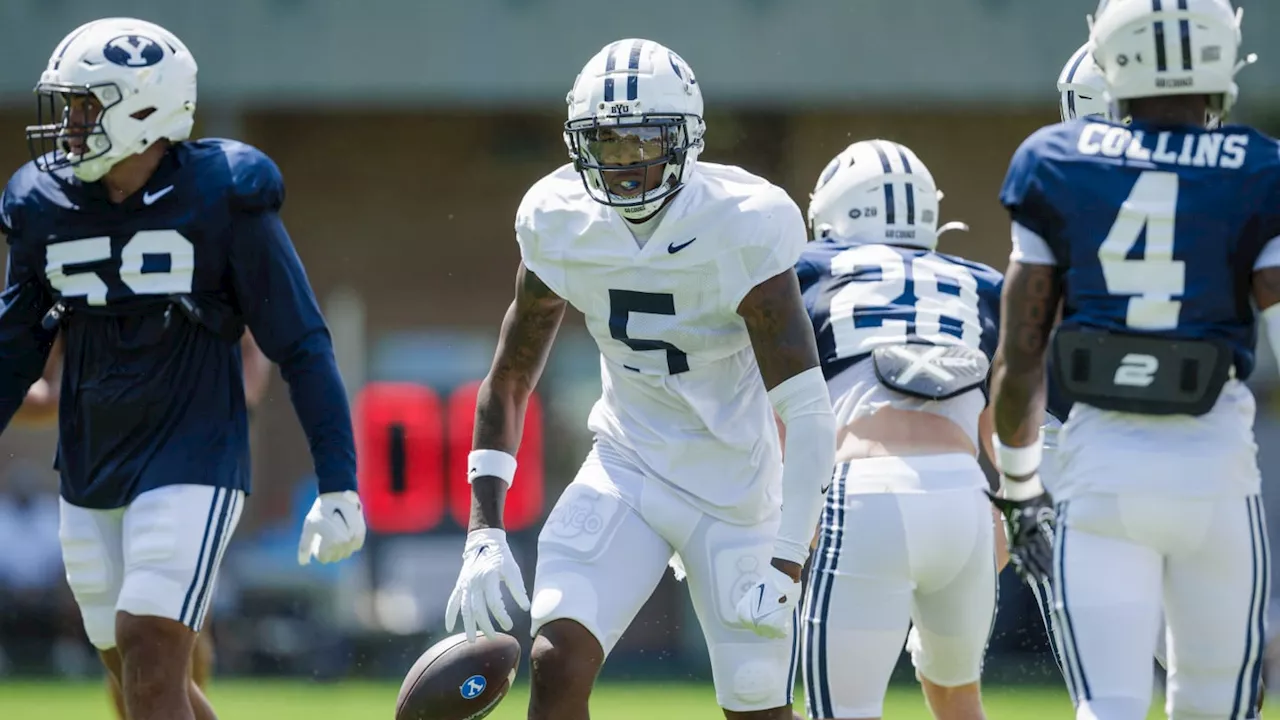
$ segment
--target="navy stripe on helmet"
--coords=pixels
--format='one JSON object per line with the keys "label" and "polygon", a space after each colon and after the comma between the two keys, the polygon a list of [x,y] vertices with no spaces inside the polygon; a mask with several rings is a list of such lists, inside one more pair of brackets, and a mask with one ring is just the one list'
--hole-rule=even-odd
{"label": "navy stripe on helmet", "polygon": [[[1189,71],[1193,70],[1190,31],[1190,23],[1188,19],[1183,19],[1179,21],[1181,45],[1182,63],[1183,70]],[[1177,5],[1177,9],[1181,11],[1188,11],[1188,0],[1178,0]]]}
{"label": "navy stripe on helmet", "polygon": [[[908,181],[905,185],[905,197],[907,209],[907,217],[906,221],[908,225],[915,225],[915,211],[914,184]],[[912,167],[905,150],[901,145],[894,143],[895,147],[902,162],[905,174],[912,174]]]}
{"label": "navy stripe on helmet", "polygon": [[[1156,54],[1156,63],[1158,72],[1163,72],[1167,71],[1167,59],[1166,54],[1164,25],[1163,21],[1158,21],[1154,23],[1154,39]],[[1153,12],[1162,12],[1162,0],[1152,0],[1152,8]]]}
{"label": "navy stripe on helmet", "polygon": [[[895,223],[896,217],[896,211],[893,185],[887,181],[884,184],[885,208],[885,220],[886,224],[891,225]],[[873,143],[882,165],[882,169],[886,175],[892,174],[892,167],[888,156],[879,143]]]}
{"label": "navy stripe on helmet", "polygon": [[903,165],[904,174],[912,174],[912,167],[905,150],[901,145],[895,143],[895,147]]}
{"label": "navy stripe on helmet", "polygon": [[[1066,84],[1074,83],[1076,74],[1083,61],[1089,52],[1087,47],[1083,47],[1077,53],[1064,80]],[[1075,118],[1077,114],[1075,104],[1076,94],[1074,90],[1067,91],[1067,99],[1068,115],[1065,119],[1071,119]]]}
{"label": "navy stripe on helmet", "polygon": [[58,48],[53,68],[55,70],[60,69],[60,64],[67,50],[74,41],[77,38],[92,27],[96,22],[91,23],[87,23],[76,32],[66,38],[63,44]]}
{"label": "navy stripe on helmet", "polygon": [[605,69],[606,77],[604,81],[604,93],[603,100],[606,102],[613,102],[614,98],[614,79],[610,74],[616,69],[616,55],[617,47],[619,43],[615,42],[609,46]]}
{"label": "navy stripe on helmet", "polygon": [[629,75],[627,79],[627,101],[634,101],[638,99],[638,73],[642,47],[645,41],[641,40],[637,40],[633,45],[630,52],[628,64]]}
{"label": "navy stripe on helmet", "polygon": [[1190,71],[1193,69],[1192,60],[1190,28],[1189,20],[1184,19],[1179,21],[1181,41],[1182,67],[1184,71]]}
{"label": "navy stripe on helmet", "polygon": [[1167,71],[1167,59],[1166,54],[1164,25],[1163,21],[1158,21],[1154,23],[1154,39],[1156,51],[1156,63],[1158,72],[1162,72]]}

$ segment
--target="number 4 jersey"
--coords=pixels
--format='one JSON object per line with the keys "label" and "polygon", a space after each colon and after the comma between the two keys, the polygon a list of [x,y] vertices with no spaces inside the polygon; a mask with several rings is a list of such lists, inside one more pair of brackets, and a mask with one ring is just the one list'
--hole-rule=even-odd
{"label": "number 4 jersey", "polygon": [[799,209],[783,190],[738,168],[699,161],[691,177],[662,212],[651,237],[642,243],[616,210],[591,200],[572,166],[565,166],[533,185],[517,212],[516,232],[524,264],[552,290],[582,312],[601,353],[602,396],[591,412],[588,426],[651,477],[675,487],[705,512],[732,522],[754,523],[775,512],[780,498],[781,454],[773,414],[738,307],[752,287],[793,267],[806,242],[805,226]]}
{"label": "number 4 jersey", "polygon": [[1184,127],[1174,129],[1078,120],[1046,127],[1028,138],[1013,157],[1000,197],[1013,219],[1014,261],[1056,266],[1063,281],[1063,325],[1187,340],[1211,338],[1228,342],[1234,354],[1234,379],[1228,382],[1214,409],[1202,416],[1153,417],[1103,411],[1079,404],[1072,410],[1062,454],[1076,483],[1188,494],[1221,492],[1220,477],[1244,492],[1257,492],[1258,480],[1252,433],[1255,401],[1241,382],[1253,371],[1256,334],[1250,282],[1253,270],[1280,264],[1280,170],[1280,145],[1251,128],[1230,126],[1215,130]]}
{"label": "number 4 jersey", "polygon": [[[100,509],[125,506],[140,492],[175,483],[249,489],[249,448],[238,329],[246,321],[265,354],[280,365],[296,410],[310,442],[322,491],[354,488],[354,451],[349,411],[326,327],[304,272],[277,212],[284,199],[283,181],[274,163],[255,148],[227,139],[174,143],[144,187],[121,203],[110,203],[103,183],[81,183],[67,170],[44,174],[29,162],[12,177],[0,199],[0,230],[8,237],[9,257],[0,323],[0,430],[9,422],[31,383],[39,378],[55,334],[61,330],[65,351],[59,417],[58,463],[64,499],[73,504]],[[42,322],[55,302],[66,309],[60,325]],[[218,327],[234,329],[223,336],[213,329]]]}

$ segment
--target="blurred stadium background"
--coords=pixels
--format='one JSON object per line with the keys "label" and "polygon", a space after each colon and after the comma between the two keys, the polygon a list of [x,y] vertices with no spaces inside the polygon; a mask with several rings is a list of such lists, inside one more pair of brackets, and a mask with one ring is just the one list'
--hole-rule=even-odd
{"label": "blurred stadium background", "polygon": [[[443,634],[443,608],[457,573],[466,513],[464,469],[476,383],[486,373],[518,258],[511,222],[523,190],[566,159],[560,133],[566,94],[582,62],[617,37],[648,37],[674,48],[694,67],[708,104],[707,160],[741,165],[784,186],[803,208],[816,176],[832,155],[855,140],[883,137],[906,143],[927,162],[945,193],[942,221],[964,219],[973,230],[946,236],[941,249],[1004,267],[1008,222],[995,198],[1010,155],[1030,131],[1057,120],[1055,81],[1063,62],[1084,40],[1092,0],[655,0],[618,5],[562,0],[6,0],[0,4],[5,60],[0,69],[0,165],[6,175],[28,159],[21,132],[34,116],[30,91],[56,42],[76,25],[103,15],[130,15],[160,22],[185,40],[201,65],[197,136],[231,136],[259,146],[281,165],[289,192],[284,215],[330,323],[362,438],[361,479],[373,533],[363,554],[339,567],[297,567],[295,551],[300,518],[314,496],[306,444],[278,375],[253,422],[255,490],[223,569],[212,614],[219,672],[213,696],[225,718],[391,717],[396,685],[415,657]],[[62,577],[57,528],[54,428],[10,428],[0,439],[0,718],[108,718],[98,671]],[[531,417],[509,517],[515,549],[531,582],[537,529],[590,446],[584,418],[599,389],[595,348],[576,315],[562,331]],[[605,667],[600,717],[717,717],[704,647],[682,587],[667,578]],[[1006,572],[987,667],[992,717],[1070,717],[1030,594]],[[1280,35],[1280,3],[1257,1],[1246,6],[1245,48],[1263,52],[1262,65],[1241,75],[1242,97],[1235,119],[1280,133],[1280,90],[1262,39]],[[1280,428],[1275,361],[1260,343],[1258,439],[1265,476],[1280,473]],[[889,715],[925,717],[904,659]],[[522,689],[494,717],[523,718]],[[1280,513],[1280,495],[1268,491],[1267,507]]]}

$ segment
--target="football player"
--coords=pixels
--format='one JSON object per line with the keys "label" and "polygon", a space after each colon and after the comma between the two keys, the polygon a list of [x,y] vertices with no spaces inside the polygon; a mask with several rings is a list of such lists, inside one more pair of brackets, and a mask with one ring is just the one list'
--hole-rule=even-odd
{"label": "football player", "polygon": [[808,216],[813,238],[796,266],[840,431],[834,486],[827,499],[804,607],[803,663],[808,715],[813,718],[881,718],[886,689],[905,640],[929,705],[938,718],[983,718],[978,681],[996,604],[995,534],[987,480],[978,462],[980,415],[989,429],[984,385],[997,338],[1001,275],[990,267],[936,252],[940,193],[928,168],[909,148],[894,142],[874,140],[851,144],[825,167],[811,196]]}
{"label": "football player", "polygon": [[[1255,717],[1270,583],[1268,547],[1253,434],[1254,400],[1243,382],[1254,368],[1255,304],[1280,345],[1280,149],[1275,141],[1248,127],[1209,129],[1228,113],[1236,94],[1234,74],[1254,58],[1239,58],[1240,17],[1225,0],[1111,0],[1091,22],[1090,51],[1104,78],[1116,121],[1079,119],[1042,129],[1024,142],[1013,159],[1000,197],[1012,216],[1014,247],[1003,293],[1002,340],[993,371],[993,399],[1005,493],[1024,519],[1058,501],[1052,556],[1039,534],[1012,534],[1010,553],[1026,558],[1038,576],[1053,578],[1055,612],[1067,680],[1080,718],[1145,718],[1162,604],[1168,626],[1168,711],[1172,717]],[[1046,353],[1052,352],[1055,377],[1072,408],[1059,439],[1054,499],[1045,493],[1039,476]]]}
{"label": "football player", "polygon": [[[50,422],[56,422],[59,396],[63,343],[60,337],[55,340],[42,377],[30,386],[22,405],[11,421],[14,426],[38,427]],[[269,377],[270,363],[252,337],[252,333],[246,330],[240,342],[243,365],[244,390],[247,413],[252,414],[264,395]],[[192,654],[190,676],[198,688],[205,691],[213,673],[214,651],[209,625],[210,620],[206,615],[206,621],[197,638]],[[104,677],[109,696],[120,720],[127,720],[124,695],[116,678],[109,673]]]}
{"label": "football player", "polygon": [[354,447],[349,409],[324,321],[278,213],[283,197],[283,181],[274,163],[255,148],[229,140],[188,141],[196,103],[196,63],[182,41],[160,26],[130,18],[109,18],[81,25],[57,45],[37,86],[41,123],[26,130],[34,159],[12,177],[0,198],[0,225],[10,248],[0,324],[0,429],[8,425],[33,383],[40,379],[56,334],[66,343],[60,396],[57,464],[61,479],[61,536],[65,569],[90,639],[122,687],[131,720],[212,718],[213,711],[189,678],[189,664],[224,550],[236,527],[249,481],[249,454],[240,337],[246,322],[266,356],[279,365],[313,452],[320,494],[304,525],[298,561],[342,559],[362,546],[365,529],[355,485]]}
{"label": "football player", "polygon": [[[1107,99],[1105,79],[1097,68],[1087,42],[1075,52],[1064,67],[1059,78],[1060,106],[1063,122],[1079,117],[1112,120],[1111,106]],[[1058,431],[1070,408],[1055,408],[1055,395],[1052,374],[1049,378],[1048,410],[1044,427],[1045,437],[1044,447],[1045,453],[1039,475],[1047,491],[1052,494],[1054,490],[1053,463]],[[1058,645],[1054,636],[1049,608],[1052,604],[1052,591],[1047,582],[1036,587],[1036,597],[1057,656]],[[1157,636],[1156,658],[1163,668],[1166,664],[1166,636],[1162,614],[1161,629]],[[1260,713],[1265,693],[1267,659],[1264,655],[1264,676],[1258,687],[1257,707]],[[1274,644],[1280,650],[1280,645],[1274,642],[1275,628],[1269,625],[1266,647],[1270,650]],[[1235,90],[1229,89],[1232,99],[1234,106]],[[1064,668],[1059,658],[1059,669]],[[1212,121],[1207,126],[1217,126]]]}
{"label": "football player", "polygon": [[[564,137],[572,160],[531,187],[517,211],[515,228],[522,259],[492,367],[480,392],[470,469],[473,509],[461,572],[446,613],[451,628],[460,613],[467,633],[492,632],[491,612],[504,629],[513,626],[498,587],[505,582],[522,610],[531,607],[502,527],[503,498],[515,472],[522,418],[567,305],[580,309],[600,350],[603,393],[587,420],[596,442],[575,479],[559,499],[540,534],[533,594],[530,719],[576,720],[588,717],[588,697],[604,659],[657,585],[674,553],[684,560],[692,600],[710,652],[717,698],[727,718],[790,719],[797,650],[794,629],[800,574],[832,474],[835,443],[834,418],[794,268],[806,241],[803,215],[783,190],[739,168],[699,161],[705,129],[701,88],[690,66],[676,53],[649,39],[624,39],[609,44],[586,63],[569,93]],[[785,463],[772,417],[775,410],[787,429]]]}

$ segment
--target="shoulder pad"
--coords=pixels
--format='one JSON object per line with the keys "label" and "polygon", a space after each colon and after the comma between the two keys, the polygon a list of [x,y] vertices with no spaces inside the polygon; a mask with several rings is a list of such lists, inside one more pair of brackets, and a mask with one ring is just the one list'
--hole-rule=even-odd
{"label": "shoulder pad", "polygon": [[35,166],[33,162],[28,162],[14,173],[0,194],[0,231],[8,237],[21,231],[23,207],[27,205],[32,195],[38,193],[38,184],[43,175]]}
{"label": "shoulder pad", "polygon": [[233,141],[222,141],[223,152],[226,158],[230,174],[232,203],[238,208],[247,211],[278,211],[284,202],[285,196],[283,177],[278,167],[265,153],[250,145]]}
{"label": "shoulder pad", "polygon": [[756,255],[764,262],[768,258],[774,258],[789,267],[795,267],[808,243],[805,221],[799,208],[786,192],[776,186],[769,185],[760,188],[740,206],[743,212],[740,219],[748,221],[748,228],[757,230],[746,234],[743,250],[749,254]]}

